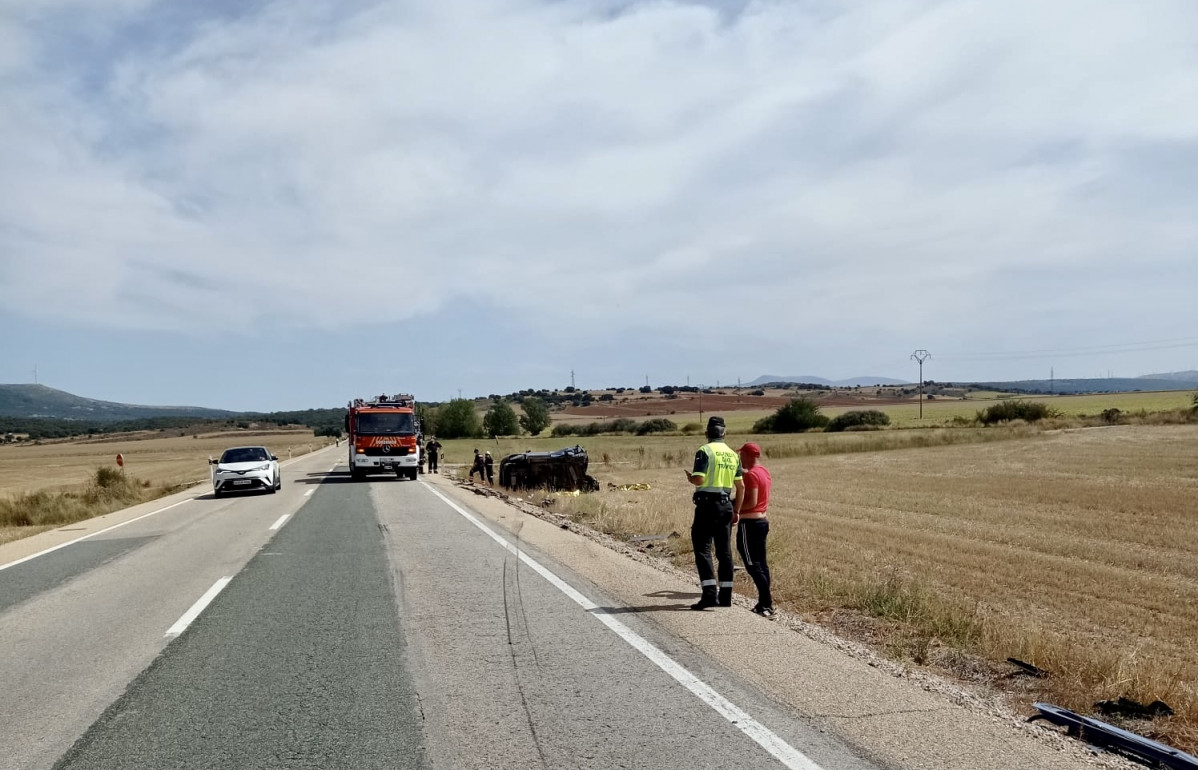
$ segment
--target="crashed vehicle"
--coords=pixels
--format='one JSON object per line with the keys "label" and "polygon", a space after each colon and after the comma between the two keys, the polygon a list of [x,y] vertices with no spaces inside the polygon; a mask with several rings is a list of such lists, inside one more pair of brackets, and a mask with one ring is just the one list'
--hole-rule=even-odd
{"label": "crashed vehicle", "polygon": [[500,485],[513,490],[542,488],[552,491],[598,491],[599,485],[595,479],[587,474],[588,458],[586,451],[580,446],[548,452],[529,452],[507,455],[500,461],[499,476]]}

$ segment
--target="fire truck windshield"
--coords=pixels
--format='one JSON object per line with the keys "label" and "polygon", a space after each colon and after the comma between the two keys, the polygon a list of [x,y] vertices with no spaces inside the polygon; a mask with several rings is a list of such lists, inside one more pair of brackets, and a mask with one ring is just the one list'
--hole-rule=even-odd
{"label": "fire truck windshield", "polygon": [[376,413],[368,412],[357,415],[357,433],[365,435],[390,435],[394,434],[409,435],[414,435],[414,418],[412,413]]}

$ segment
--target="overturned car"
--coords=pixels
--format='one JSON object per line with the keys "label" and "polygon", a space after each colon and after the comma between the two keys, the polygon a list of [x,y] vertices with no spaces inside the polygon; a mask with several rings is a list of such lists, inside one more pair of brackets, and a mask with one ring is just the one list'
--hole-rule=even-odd
{"label": "overturned car", "polygon": [[552,491],[598,491],[599,485],[595,479],[587,474],[588,458],[586,451],[579,446],[548,452],[530,452],[507,455],[500,462],[499,481],[502,486],[513,490],[543,488]]}

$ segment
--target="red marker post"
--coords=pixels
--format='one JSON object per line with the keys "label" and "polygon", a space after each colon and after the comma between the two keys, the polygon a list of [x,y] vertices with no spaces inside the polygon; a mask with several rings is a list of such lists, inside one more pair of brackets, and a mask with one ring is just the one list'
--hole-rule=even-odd
{"label": "red marker post", "polygon": [[116,456],[116,462],[119,468],[123,469],[124,463],[124,459],[122,454],[118,453]]}

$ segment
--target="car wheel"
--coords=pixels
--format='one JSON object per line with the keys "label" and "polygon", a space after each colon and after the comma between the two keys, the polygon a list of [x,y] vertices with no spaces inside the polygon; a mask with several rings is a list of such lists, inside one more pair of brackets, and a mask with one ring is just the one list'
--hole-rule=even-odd
{"label": "car wheel", "polygon": [[416,481],[418,477],[418,470],[415,468],[409,470],[408,474],[408,478],[413,481]]}
{"label": "car wheel", "polygon": [[281,474],[279,474],[276,478],[275,489],[277,490],[281,489],[282,482],[281,479]]}
{"label": "car wheel", "polygon": [[223,494],[221,490],[217,489],[213,489],[213,497],[216,498],[220,498]]}

